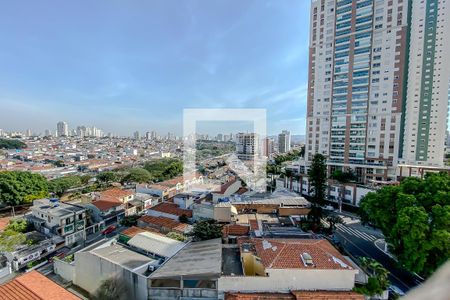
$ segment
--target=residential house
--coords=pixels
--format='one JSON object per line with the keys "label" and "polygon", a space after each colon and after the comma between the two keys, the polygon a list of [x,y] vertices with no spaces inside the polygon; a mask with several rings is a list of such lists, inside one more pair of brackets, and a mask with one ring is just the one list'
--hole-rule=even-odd
{"label": "residential house", "polygon": [[15,278],[7,283],[0,285],[0,299],[18,299],[47,300],[58,300],[62,299],[67,300],[77,300],[82,299],[68,291],[43,275],[36,271],[31,271]]}
{"label": "residential house", "polygon": [[151,287],[149,290],[149,299],[156,300],[179,299],[218,299],[217,281],[221,275],[222,265],[222,247],[220,238],[211,240],[196,242],[192,242],[188,244],[174,255],[160,267],[149,276],[151,283]]}
{"label": "residential house", "polygon": [[278,239],[248,238],[238,238],[240,258],[234,260],[237,270],[242,270],[243,276],[233,275],[231,271],[224,270],[224,275],[219,278],[218,285],[219,291],[226,292],[286,292],[302,290],[316,290],[351,291],[355,284],[355,277],[359,271],[353,267],[348,258],[342,256],[326,239]]}
{"label": "residential house", "polygon": [[128,245],[133,249],[146,255],[152,257],[161,261],[165,261],[167,259],[171,257],[187,244],[155,233],[149,232],[143,232],[137,234],[132,238],[128,241]]}
{"label": "residential house", "polygon": [[64,241],[66,245],[70,245],[85,238],[86,216],[87,216],[85,208],[78,205],[60,202],[59,199],[54,198],[50,199],[44,199],[34,200],[31,210],[31,215],[26,215],[30,222],[34,223],[35,228],[45,234],[51,233],[61,237]]}
{"label": "residential house", "polygon": [[110,244],[112,245],[98,247],[94,249],[75,253],[74,262],[70,267],[72,268],[72,282],[88,292],[92,295],[97,291],[103,280],[116,277],[127,287],[129,299],[148,299],[148,276],[154,268],[158,266],[159,262],[147,256],[137,253],[118,244]]}
{"label": "residential house", "polygon": [[176,232],[182,234],[187,234],[192,231],[192,226],[184,223],[182,223],[173,219],[161,216],[158,217],[146,215],[137,220],[137,225],[142,228],[151,228],[155,229],[164,234],[166,234],[169,232]]}
{"label": "residential house", "polygon": [[112,188],[95,194],[95,198],[98,199],[115,199],[119,201],[124,204],[125,208],[125,216],[132,215],[136,214],[136,207],[132,206],[130,203],[134,198],[134,191],[130,190],[125,190],[118,188]]}
{"label": "residential house", "polygon": [[151,216],[157,216],[155,217],[161,216],[169,218],[176,220],[178,220],[180,216],[185,216],[188,218],[192,218],[192,210],[188,209],[184,209],[180,208],[178,204],[169,202],[162,202],[151,208],[147,210],[147,214]]}

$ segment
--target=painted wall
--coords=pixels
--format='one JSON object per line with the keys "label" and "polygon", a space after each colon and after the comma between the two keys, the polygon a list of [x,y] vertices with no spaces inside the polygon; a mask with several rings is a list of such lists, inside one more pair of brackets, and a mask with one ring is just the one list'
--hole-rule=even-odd
{"label": "painted wall", "polygon": [[218,285],[219,291],[244,291],[279,292],[287,292],[291,290],[351,290],[354,286],[356,270],[321,270],[317,269],[313,270],[297,269],[265,269],[269,275],[268,277],[254,276],[224,276],[219,278]]}

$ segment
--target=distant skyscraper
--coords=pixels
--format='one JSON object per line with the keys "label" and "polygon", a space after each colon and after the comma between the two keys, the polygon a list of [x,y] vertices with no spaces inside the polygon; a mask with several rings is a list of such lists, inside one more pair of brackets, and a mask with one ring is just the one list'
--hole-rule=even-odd
{"label": "distant skyscraper", "polygon": [[274,140],[270,138],[265,138],[263,141],[263,155],[267,157],[269,157],[273,154],[274,150]]}
{"label": "distant skyscraper", "polygon": [[217,137],[217,141],[223,141],[223,134],[218,134]]}
{"label": "distant skyscraper", "polygon": [[396,180],[396,165],[402,161],[413,164],[443,165],[443,142],[447,113],[446,91],[449,75],[450,52],[449,3],[444,0],[406,1],[399,0],[385,1],[332,0],[328,1],[313,0],[311,8],[308,98],[307,112],[306,159],[310,161],[315,153],[324,154],[328,159],[329,171],[351,167],[362,182]]}
{"label": "distant skyscraper", "polygon": [[4,136],[4,130],[2,129],[0,129],[0,137]]}
{"label": "distant skyscraper", "polygon": [[50,130],[48,129],[46,129],[44,133],[44,137],[45,136],[47,137],[52,136],[52,134]]}
{"label": "distant skyscraper", "polygon": [[145,135],[146,136],[146,140],[150,140],[151,138],[151,134],[148,130]]}
{"label": "distant skyscraper", "polygon": [[32,130],[31,129],[27,129],[26,131],[26,135],[27,137],[31,137],[32,135]]}
{"label": "distant skyscraper", "polygon": [[60,137],[64,136],[68,136],[69,131],[67,122],[61,121],[57,123],[57,136]]}
{"label": "distant skyscraper", "polygon": [[283,130],[281,134],[278,135],[278,149],[279,153],[286,153],[290,151],[291,147],[291,136],[289,131],[285,130]]}
{"label": "distant skyscraper", "polygon": [[135,140],[139,140],[140,139],[140,135],[139,131],[135,131],[133,135],[133,136]]}
{"label": "distant skyscraper", "polygon": [[152,140],[156,140],[157,138],[157,133],[154,131],[152,131],[151,134],[151,138]]}
{"label": "distant skyscraper", "polygon": [[252,159],[255,155],[259,155],[259,138],[258,134],[254,133],[238,133],[236,136],[236,148],[237,156],[242,159]]}

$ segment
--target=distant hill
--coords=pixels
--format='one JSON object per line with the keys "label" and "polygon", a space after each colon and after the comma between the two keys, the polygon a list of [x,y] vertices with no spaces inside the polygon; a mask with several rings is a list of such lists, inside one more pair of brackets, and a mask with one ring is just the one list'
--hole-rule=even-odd
{"label": "distant hill", "polygon": [[[296,144],[300,144],[305,142],[305,135],[291,135],[291,143]],[[269,138],[273,138],[276,142],[278,138],[278,135],[271,135],[273,136],[269,136]]]}

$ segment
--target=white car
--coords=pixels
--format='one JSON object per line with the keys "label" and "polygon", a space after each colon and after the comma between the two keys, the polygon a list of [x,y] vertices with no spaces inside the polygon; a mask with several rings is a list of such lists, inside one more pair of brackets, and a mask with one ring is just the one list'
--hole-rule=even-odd
{"label": "white car", "polygon": [[323,209],[329,211],[334,211],[334,207],[330,205],[326,205],[328,206],[324,206]]}

